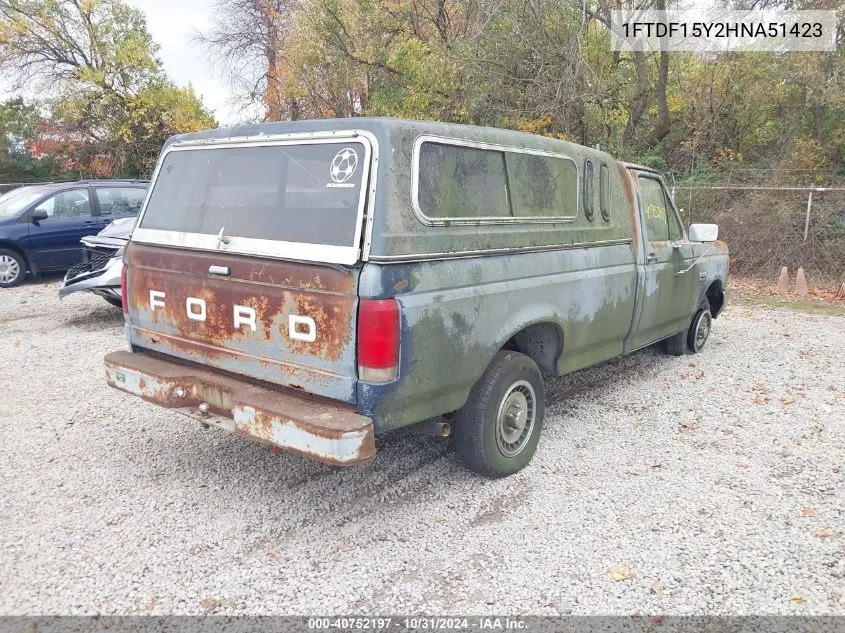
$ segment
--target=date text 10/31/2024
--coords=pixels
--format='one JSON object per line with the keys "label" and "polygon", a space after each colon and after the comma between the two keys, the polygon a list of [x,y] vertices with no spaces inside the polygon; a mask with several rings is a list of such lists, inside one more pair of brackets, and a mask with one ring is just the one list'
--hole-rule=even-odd
{"label": "date text 10/31/2024", "polygon": [[325,618],[308,618],[308,628],[315,630],[329,630],[333,629],[348,630],[388,630],[392,629],[431,630],[525,630],[527,626],[526,622],[517,618],[505,617],[477,617],[473,618],[459,617],[452,618],[444,617],[404,617],[400,618],[386,617],[325,617]]}

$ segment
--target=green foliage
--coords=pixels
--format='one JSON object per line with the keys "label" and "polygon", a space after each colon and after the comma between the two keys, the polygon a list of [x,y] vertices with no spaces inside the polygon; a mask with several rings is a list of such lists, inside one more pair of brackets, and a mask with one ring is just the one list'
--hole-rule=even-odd
{"label": "green foliage", "polygon": [[512,127],[564,138],[588,145],[597,143],[618,156],[664,169],[695,172],[701,163],[721,171],[740,164],[785,167],[807,161],[806,142],[815,141],[813,168],[845,162],[845,52],[841,46],[835,53],[753,53],[700,56],[689,53],[669,53],[663,60],[669,71],[661,78],[659,54],[612,53],[605,11],[614,3],[585,4],[566,0],[302,0],[287,36],[282,88],[304,117],[385,115]]}
{"label": "green foliage", "polygon": [[[49,133],[55,144],[55,160],[77,174],[142,176],[149,174],[162,143],[169,135],[215,126],[214,122],[191,88],[180,88],[172,84],[163,73],[156,46],[147,30],[144,15],[121,0],[0,0],[0,67],[21,82],[35,82],[50,87],[54,97],[46,104],[50,112]],[[36,135],[33,127],[25,136],[32,139]]]}

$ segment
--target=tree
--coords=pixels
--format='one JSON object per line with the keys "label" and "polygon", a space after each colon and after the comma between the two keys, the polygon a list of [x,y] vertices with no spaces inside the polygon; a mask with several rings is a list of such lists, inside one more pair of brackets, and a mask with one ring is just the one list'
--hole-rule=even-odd
{"label": "tree", "polygon": [[49,103],[54,120],[53,133],[64,137],[64,154],[77,171],[90,171],[96,156],[97,170],[136,176],[150,172],[157,150],[169,135],[214,126],[214,120],[204,109],[191,88],[178,88],[168,80],[157,57],[157,47],[148,32],[143,14],[120,0],[0,0],[0,67],[15,79],[18,87],[33,82],[58,93]]}
{"label": "tree", "polygon": [[209,31],[199,34],[197,39],[211,55],[216,64],[225,72],[241,104],[245,106],[260,104],[265,107],[267,120],[298,119],[301,113],[297,100],[285,95],[285,43],[291,27],[292,17],[298,6],[298,0],[218,0],[212,25]]}
{"label": "tree", "polygon": [[0,104],[0,152],[4,155],[23,155],[27,153],[27,143],[35,138],[37,126],[41,119],[41,115],[39,107],[31,103],[27,104],[22,97],[14,97]]}
{"label": "tree", "polygon": [[19,96],[0,103],[0,181],[34,181],[52,178],[60,172],[60,166],[52,159],[40,160],[33,157],[33,150],[37,149],[36,144],[39,129],[43,122],[42,109],[37,103],[27,103]]}

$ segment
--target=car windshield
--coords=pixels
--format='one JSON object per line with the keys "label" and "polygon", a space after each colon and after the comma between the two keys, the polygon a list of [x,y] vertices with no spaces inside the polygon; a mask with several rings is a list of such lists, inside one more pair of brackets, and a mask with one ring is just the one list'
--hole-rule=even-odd
{"label": "car windshield", "polygon": [[0,218],[5,217],[12,217],[18,214],[22,211],[32,202],[45,194],[44,190],[38,187],[22,187],[11,191],[1,196],[0,197]]}

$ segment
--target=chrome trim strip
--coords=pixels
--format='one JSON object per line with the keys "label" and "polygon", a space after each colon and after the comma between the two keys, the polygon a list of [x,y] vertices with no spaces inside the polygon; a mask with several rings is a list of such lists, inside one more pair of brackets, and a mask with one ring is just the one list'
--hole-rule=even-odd
{"label": "chrome trim strip", "polygon": [[372,243],[372,237],[374,225],[377,181],[378,177],[379,159],[379,147],[375,135],[371,133],[367,133],[371,144],[371,162],[369,174],[369,188],[366,197],[366,212],[364,216],[364,238],[362,247],[361,258],[362,261],[368,261],[370,254]]}
{"label": "chrome trim strip", "polygon": [[165,230],[137,228],[133,233],[132,241],[141,243],[206,251],[220,255],[231,253],[323,263],[354,264],[358,261],[359,248],[353,247],[323,245],[252,238],[231,237],[229,243],[221,243],[218,249],[218,237],[213,235]]}
{"label": "chrome trim strip", "polygon": [[[493,224],[507,224],[572,223],[579,216],[577,207],[574,215],[568,216],[545,217],[541,216],[533,217],[514,217],[504,218],[498,217],[437,219],[427,216],[422,210],[419,203],[419,166],[420,150],[423,143],[427,142],[499,151],[543,156],[568,160],[573,163],[576,171],[576,187],[580,189],[580,175],[577,162],[569,155],[528,148],[521,148],[426,134],[416,137],[413,147],[411,185],[412,208],[418,220],[426,226],[473,226]],[[578,201],[579,195],[576,191],[576,205],[580,206]]]}
{"label": "chrome trim strip", "polygon": [[438,260],[463,259],[467,258],[552,251],[615,246],[629,244],[633,242],[632,238],[620,238],[622,239],[541,246],[525,247],[518,247],[471,251],[459,251],[448,253],[425,253],[405,255],[379,256],[371,256],[370,261],[376,263],[399,263]]}
{"label": "chrome trim strip", "polygon": [[154,229],[146,229],[141,227],[152,193],[165,160],[171,152],[258,146],[359,143],[366,149],[363,164],[362,183],[370,182],[372,157],[377,153],[377,139],[373,133],[363,130],[336,131],[317,132],[202,139],[176,142],[166,148],[160,156],[153,175],[131,239],[143,243],[210,251],[274,257],[306,261],[353,265],[361,259],[361,248],[365,207],[372,205],[374,200],[374,178],[371,185],[372,194],[367,196],[363,184],[359,199],[354,237],[351,246],[340,246],[237,237],[231,237],[229,244],[218,244],[217,235],[211,235]]}

